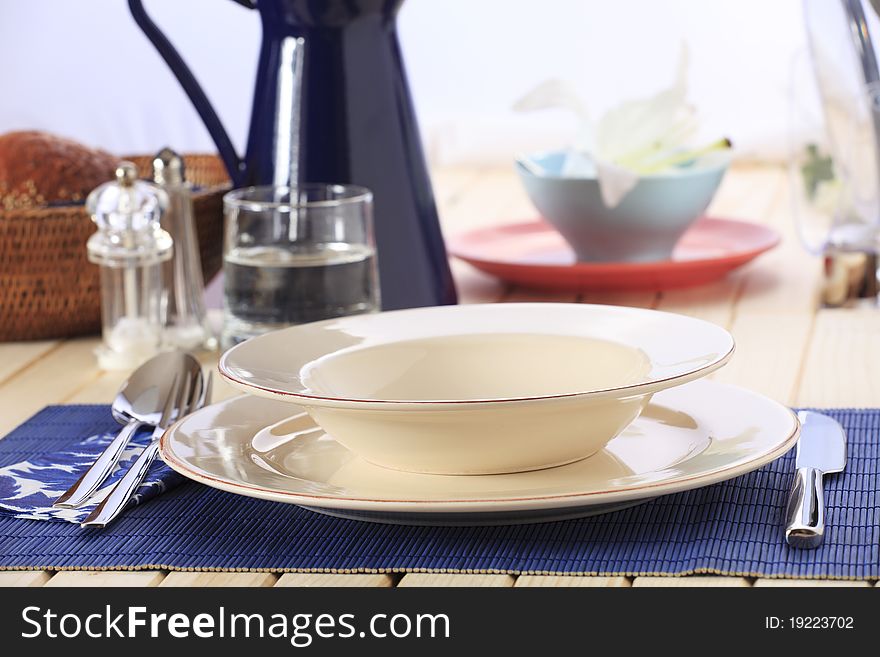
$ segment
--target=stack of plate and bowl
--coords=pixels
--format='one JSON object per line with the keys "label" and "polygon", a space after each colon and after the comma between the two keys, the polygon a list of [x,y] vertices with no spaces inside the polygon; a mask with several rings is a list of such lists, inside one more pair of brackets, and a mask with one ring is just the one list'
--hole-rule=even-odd
{"label": "stack of plate and bowl", "polygon": [[171,467],[191,479],[234,493],[295,504],[323,513],[379,522],[439,524],[490,524],[556,520],[604,512],[745,474],[784,454],[797,440],[798,422],[791,410],[752,392],[702,379],[725,364],[733,356],[734,342],[724,329],[694,318],[641,309],[579,304],[494,304],[424,308],[334,319],[276,331],[239,344],[224,355],[219,368],[225,380],[248,394],[212,405],[181,420],[162,437],[161,454]]}
{"label": "stack of plate and bowl", "polygon": [[573,174],[566,166],[571,154],[565,150],[521,156],[514,165],[528,196],[542,217],[537,220],[513,222],[470,231],[451,238],[450,253],[479,269],[514,284],[541,289],[566,290],[656,290],[692,286],[714,281],[776,246],[781,238],[774,230],[750,222],[704,215],[724,176],[729,159],[726,153],[711,153],[680,166],[673,166],[658,172],[640,174],[631,189],[614,205],[607,204],[597,170],[582,162]]}

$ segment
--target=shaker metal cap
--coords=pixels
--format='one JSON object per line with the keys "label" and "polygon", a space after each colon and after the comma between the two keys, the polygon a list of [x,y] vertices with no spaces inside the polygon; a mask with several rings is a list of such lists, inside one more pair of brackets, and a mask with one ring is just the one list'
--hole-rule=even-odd
{"label": "shaker metal cap", "polygon": [[168,147],[164,147],[154,157],[152,162],[153,170],[153,180],[156,184],[163,185],[179,185],[185,183],[185,169],[183,158],[175,151]]}
{"label": "shaker metal cap", "polygon": [[131,161],[120,161],[115,168],[115,177],[117,184],[121,187],[129,188],[134,186],[137,179],[137,168]]}

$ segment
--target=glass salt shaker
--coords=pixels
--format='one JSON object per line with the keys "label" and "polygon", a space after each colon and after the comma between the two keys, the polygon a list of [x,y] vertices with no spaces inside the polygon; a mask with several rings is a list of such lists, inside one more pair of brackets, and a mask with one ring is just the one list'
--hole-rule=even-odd
{"label": "glass salt shaker", "polygon": [[121,162],[116,169],[114,181],[103,184],[91,192],[85,206],[99,229],[89,239],[87,245],[89,260],[101,266],[102,314],[102,344],[96,351],[100,367],[104,369],[132,369],[157,353],[162,346],[162,330],[164,317],[162,264],[171,258],[173,241],[169,233],[160,227],[160,216],[168,202],[166,192],[152,184],[137,180],[136,166],[129,162]]}
{"label": "glass salt shaker", "polygon": [[153,181],[167,193],[168,206],[161,218],[162,227],[170,233],[174,243],[173,257],[165,265],[165,274],[167,297],[164,338],[167,345],[187,350],[203,348],[214,349],[218,345],[208,325],[204,297],[204,283],[193,211],[191,186],[186,182],[183,158],[170,148],[164,148],[153,159]]}

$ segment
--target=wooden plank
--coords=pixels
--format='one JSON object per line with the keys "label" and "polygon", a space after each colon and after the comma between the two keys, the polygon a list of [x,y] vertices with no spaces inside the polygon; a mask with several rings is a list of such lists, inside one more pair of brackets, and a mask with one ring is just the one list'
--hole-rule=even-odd
{"label": "wooden plank", "polygon": [[92,350],[97,342],[93,339],[77,339],[67,341],[0,386],[0,436],[4,435],[33,414],[48,404],[64,402],[87,384],[96,380],[100,373]]}
{"label": "wooden plank", "polygon": [[[776,167],[737,167],[726,176],[707,213],[712,216],[747,220],[765,224],[776,224],[779,214],[778,209],[784,195],[785,175]],[[759,260],[715,283],[691,288],[662,291],[657,305],[658,309],[693,316],[728,328],[732,323],[735,305],[741,295],[747,272],[760,264]]]}
{"label": "wooden plank", "polygon": [[99,371],[94,379],[89,381],[64,400],[65,403],[78,404],[110,404],[114,399],[123,383],[131,376],[131,370],[119,371]]}
{"label": "wooden plank", "polygon": [[651,587],[749,587],[751,583],[747,579],[739,577],[715,576],[689,576],[679,577],[647,576],[635,577],[631,586],[640,588]]}
{"label": "wooden plank", "polygon": [[761,217],[761,222],[779,231],[782,236],[782,242],[779,247],[761,257],[747,269],[747,275],[737,309],[737,314],[766,313],[778,314],[782,313],[813,314],[818,306],[818,295],[822,264],[821,260],[807,253],[799,241],[795,223],[792,219],[790,189],[783,170],[777,168],[764,172],[768,185],[774,177],[777,181],[777,192]]}
{"label": "wooden plank", "polygon": [[451,235],[493,225],[510,222],[512,213],[518,215],[518,210],[526,213],[531,206],[523,190],[518,186],[512,186],[514,173],[501,170],[489,169],[483,171],[464,189],[442,204],[439,209],[441,224],[445,234]]}
{"label": "wooden plank", "polygon": [[540,219],[540,214],[533,204],[513,167],[498,169],[495,174],[499,181],[506,181],[507,189],[504,195],[504,202],[499,221],[506,224],[530,222]]}
{"label": "wooden plank", "polygon": [[471,166],[434,167],[430,172],[435,201],[438,208],[438,212],[442,215],[447,206],[455,203],[458,199],[468,188],[474,184],[481,174],[481,170]]}
{"label": "wooden plank", "polygon": [[734,311],[734,316],[730,329],[737,344],[737,351],[730,363],[716,374],[716,379],[748,387],[783,403],[793,404],[798,390],[801,370],[810,340],[818,299],[815,291],[819,276],[818,263],[802,260],[807,255],[790,252],[777,254],[749,272]]}
{"label": "wooden plank", "polygon": [[506,293],[508,285],[501,280],[479,271],[470,265],[451,257],[450,263],[458,294],[459,303],[491,303],[499,301]]}
{"label": "wooden plank", "polygon": [[870,582],[866,581],[830,580],[800,579],[758,579],[754,582],[753,586],[762,588],[767,587],[850,587],[864,588],[871,586]]}
{"label": "wooden plank", "polygon": [[723,327],[730,327],[733,320],[735,303],[740,296],[745,277],[742,272],[734,272],[724,279],[707,285],[676,290],[668,290],[660,292],[656,307],[659,310],[682,314],[711,322]]}
{"label": "wooden plank", "polygon": [[613,588],[630,587],[631,583],[628,578],[620,576],[591,576],[521,575],[517,579],[514,587],[551,587],[555,588],[566,587]]}
{"label": "wooden plank", "polygon": [[35,341],[33,342],[17,342],[0,344],[0,382],[4,382],[59,346],[60,341]]}
{"label": "wooden plank", "polygon": [[792,404],[797,391],[802,363],[809,342],[813,319],[818,303],[818,283],[821,277],[821,263],[805,252],[795,237],[795,228],[790,216],[789,186],[784,183],[768,209],[764,221],[783,233],[784,243],[774,251],[763,256],[744,272],[730,327],[737,344],[737,351],[730,363],[715,375],[716,380],[735,383],[752,389],[784,403]]}
{"label": "wooden plank", "polygon": [[275,585],[277,587],[353,587],[388,588],[394,586],[394,579],[391,575],[383,574],[358,573],[353,574],[317,573],[285,573],[280,577]]}
{"label": "wooden plank", "polygon": [[501,574],[469,574],[435,573],[408,573],[399,582],[398,587],[513,587],[515,581],[512,576]]}
{"label": "wooden plank", "polygon": [[659,297],[657,292],[652,291],[620,292],[593,292],[585,291],[580,296],[580,301],[584,303],[625,306],[640,308],[652,308],[656,306]]}
{"label": "wooden plank", "polygon": [[573,303],[577,301],[580,295],[575,291],[547,291],[518,287],[511,287],[500,301],[507,303],[523,303],[546,302]]}
{"label": "wooden plank", "polygon": [[684,312],[727,326],[737,342],[737,351],[730,363],[715,375],[714,379],[748,387],[784,403],[794,403],[802,364],[809,341],[814,313],[818,304],[817,285],[821,275],[820,263],[805,252],[794,237],[794,227],[790,217],[789,192],[784,173],[777,169],[755,168],[752,172],[736,170],[734,178],[741,194],[750,199],[747,217],[772,226],[783,234],[784,244],[733,276],[701,291],[664,293],[658,306],[662,309]]}
{"label": "wooden plank", "polygon": [[787,176],[783,168],[773,165],[735,165],[725,176],[708,209],[706,214],[714,217],[746,220],[751,221],[765,221],[767,208],[772,204],[787,185]]}
{"label": "wooden plank", "polygon": [[[511,167],[482,170],[478,176],[441,206],[441,221],[445,235],[449,236],[479,228],[526,219],[535,216],[535,211]],[[508,285],[493,277],[480,272],[474,268],[453,258],[453,271],[459,291],[460,300],[464,303],[486,303],[500,300],[508,290]]]}
{"label": "wooden plank", "polygon": [[44,585],[49,581],[51,574],[47,571],[4,571],[0,573],[0,587],[40,587]]}
{"label": "wooden plank", "polygon": [[795,244],[782,245],[775,251],[766,254],[749,268],[737,306],[737,315],[790,314],[809,315],[814,314],[819,304],[819,287],[822,263],[801,250],[800,246]]}
{"label": "wooden plank", "polygon": [[206,358],[203,362],[207,365],[212,362],[211,370],[213,379],[213,391],[212,396],[213,402],[218,402],[226,399],[244,394],[242,391],[227,383],[225,379],[219,374],[216,365],[219,355],[215,354],[212,358]]}
{"label": "wooden plank", "polygon": [[800,315],[778,315],[767,314],[749,316],[737,319],[731,328],[736,344],[736,352],[730,362],[712,377],[718,381],[736,384],[753,390],[785,404],[793,404],[797,388],[802,361],[808,343],[811,327],[811,318]]}
{"label": "wooden plank", "polygon": [[[119,388],[130,375],[131,371],[99,371],[94,379],[86,383],[71,396],[65,399],[65,403],[110,403],[116,395]],[[220,354],[216,352],[202,352],[195,354],[205,369],[213,374],[213,401],[220,401],[243,393],[230,385],[220,376],[217,370],[217,364]]]}
{"label": "wooden plank", "polygon": [[159,586],[164,587],[270,587],[276,584],[277,578],[273,573],[229,572],[169,572]]}
{"label": "wooden plank", "polygon": [[[441,223],[444,234],[448,236],[504,221],[507,207],[511,174],[489,170],[479,172],[453,194],[446,197],[439,205]],[[460,303],[487,303],[498,301],[507,289],[507,285],[495,278],[480,272],[471,266],[452,258],[452,268],[459,294]]]}
{"label": "wooden plank", "polygon": [[55,574],[44,586],[51,587],[151,587],[158,586],[164,577],[164,573],[156,571],[63,571]]}
{"label": "wooden plank", "polygon": [[828,407],[880,407],[880,379],[875,368],[880,362],[880,313],[874,308],[859,309],[822,309],[817,315],[809,350],[805,362],[796,401],[799,406]]}

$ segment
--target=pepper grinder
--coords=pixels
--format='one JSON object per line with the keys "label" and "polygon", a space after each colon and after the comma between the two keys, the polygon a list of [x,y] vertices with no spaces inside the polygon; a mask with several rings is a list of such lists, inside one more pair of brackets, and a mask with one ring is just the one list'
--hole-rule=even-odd
{"label": "pepper grinder", "polygon": [[99,230],[88,239],[88,259],[101,267],[102,313],[102,330],[103,342],[96,351],[100,367],[104,369],[132,369],[157,353],[162,346],[163,298],[162,263],[171,258],[173,241],[169,233],[160,227],[160,216],[168,202],[165,192],[153,184],[137,180],[136,165],[122,161],[116,168],[114,181],[102,184],[90,193],[85,206]]}
{"label": "pepper grinder", "polygon": [[170,204],[161,219],[163,228],[169,232],[174,242],[174,254],[165,266],[165,279],[168,286],[167,293],[165,340],[168,345],[186,350],[202,348],[215,350],[217,342],[208,325],[204,297],[204,284],[197,235],[194,222],[191,186],[186,182],[183,158],[167,146],[153,158],[153,181],[166,192]]}

